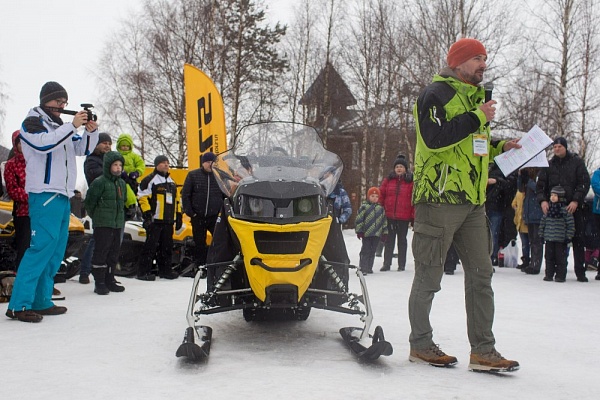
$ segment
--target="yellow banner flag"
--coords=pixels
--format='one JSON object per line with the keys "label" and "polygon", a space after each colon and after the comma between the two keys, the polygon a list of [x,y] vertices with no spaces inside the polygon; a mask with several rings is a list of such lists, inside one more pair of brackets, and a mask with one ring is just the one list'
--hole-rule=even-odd
{"label": "yellow banner flag", "polygon": [[188,170],[196,169],[201,166],[200,160],[202,153],[212,152],[218,155],[227,150],[224,106],[221,96],[212,80],[203,72],[190,64],[184,64],[184,82],[186,109],[186,125],[188,156]]}

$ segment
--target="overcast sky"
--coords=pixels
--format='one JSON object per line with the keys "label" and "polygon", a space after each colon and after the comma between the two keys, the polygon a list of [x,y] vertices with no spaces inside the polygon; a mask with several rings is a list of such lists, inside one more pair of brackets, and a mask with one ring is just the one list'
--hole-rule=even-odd
{"label": "overcast sky", "polygon": [[[69,109],[79,110],[79,104],[87,102],[97,103],[95,82],[92,72],[107,37],[119,27],[119,22],[142,4],[142,0],[19,0],[17,1],[3,1],[0,7],[0,82],[4,83],[9,99],[5,105],[6,117],[0,123],[0,144],[9,147],[11,133],[19,127],[29,109],[39,103],[39,93],[43,84],[48,81],[56,81],[65,87],[69,95]],[[288,17],[294,0],[265,0],[271,11],[271,19],[284,21]]]}

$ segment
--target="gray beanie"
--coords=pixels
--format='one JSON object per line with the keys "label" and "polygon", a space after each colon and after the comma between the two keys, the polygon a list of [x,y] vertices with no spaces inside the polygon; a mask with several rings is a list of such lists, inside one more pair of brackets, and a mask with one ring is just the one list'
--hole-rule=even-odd
{"label": "gray beanie", "polygon": [[400,164],[404,166],[407,171],[408,169],[408,162],[405,157],[404,155],[400,154],[396,159],[394,162],[394,168],[398,165]]}
{"label": "gray beanie", "polygon": [[40,105],[43,105],[48,102],[60,98],[64,98],[68,101],[68,95],[66,91],[63,86],[58,83],[53,81],[48,81],[50,82],[45,83],[42,88],[40,92]]}
{"label": "gray beanie", "polygon": [[158,155],[154,160],[154,165],[155,167],[159,165],[161,163],[166,161],[167,162],[169,161],[167,157],[164,155]]}
{"label": "gray beanie", "polygon": [[98,138],[98,144],[106,142],[112,144],[112,140],[109,134],[104,132],[100,132]]}

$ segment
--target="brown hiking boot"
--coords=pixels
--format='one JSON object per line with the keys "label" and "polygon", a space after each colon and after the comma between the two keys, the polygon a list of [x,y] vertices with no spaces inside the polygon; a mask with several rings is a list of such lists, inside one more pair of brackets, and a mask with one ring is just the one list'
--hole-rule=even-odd
{"label": "brown hiking boot", "polygon": [[40,322],[43,318],[43,316],[31,310],[26,310],[18,311],[7,309],[6,316],[12,319],[18,319],[18,321],[35,323]]}
{"label": "brown hiking boot", "polygon": [[45,309],[39,310],[32,310],[36,313],[42,315],[59,315],[63,314],[67,312],[67,308],[63,306],[59,306],[53,305],[54,306]]}
{"label": "brown hiking boot", "polygon": [[458,363],[456,357],[445,354],[439,347],[439,345],[433,344],[430,348],[424,349],[411,349],[409,357],[409,361],[413,362],[422,363],[426,363],[433,366],[440,367],[448,367],[453,366]]}
{"label": "brown hiking boot", "polygon": [[508,360],[503,357],[494,349],[487,353],[471,353],[470,360],[469,369],[473,371],[503,372],[512,372],[517,370],[521,367],[517,361]]}

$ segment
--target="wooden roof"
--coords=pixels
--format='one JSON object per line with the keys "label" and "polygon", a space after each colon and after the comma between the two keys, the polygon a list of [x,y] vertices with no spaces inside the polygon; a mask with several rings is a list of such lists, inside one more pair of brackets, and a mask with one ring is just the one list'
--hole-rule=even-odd
{"label": "wooden roof", "polygon": [[[299,105],[318,105],[323,103],[324,97],[325,87],[328,87],[328,91],[330,103],[337,108],[345,108],[357,104],[357,101],[354,97],[344,81],[331,63],[327,62],[325,67],[321,71],[315,80],[300,100]],[[325,86],[325,76],[328,76],[328,84]]]}

